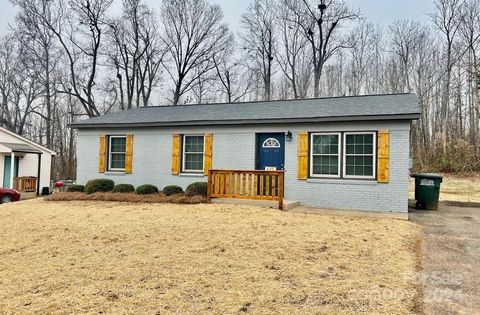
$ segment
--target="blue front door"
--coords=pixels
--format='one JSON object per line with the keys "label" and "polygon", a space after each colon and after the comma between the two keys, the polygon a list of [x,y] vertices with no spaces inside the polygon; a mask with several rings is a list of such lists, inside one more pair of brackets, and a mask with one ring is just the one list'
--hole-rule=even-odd
{"label": "blue front door", "polygon": [[[11,156],[5,156],[4,163],[4,169],[3,184],[3,188],[10,188],[10,184],[11,164]],[[14,162],[14,177],[18,177],[19,157],[15,157]]]}
{"label": "blue front door", "polygon": [[284,170],[285,156],[285,133],[262,133],[257,135],[257,157],[256,170]]}

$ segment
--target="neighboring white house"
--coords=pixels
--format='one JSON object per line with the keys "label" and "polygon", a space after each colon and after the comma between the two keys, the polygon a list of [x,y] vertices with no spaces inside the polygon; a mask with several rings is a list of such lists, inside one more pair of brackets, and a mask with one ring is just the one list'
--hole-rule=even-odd
{"label": "neighboring white house", "polygon": [[51,162],[52,158],[56,153],[51,150],[21,136],[4,128],[0,127],[0,185],[4,188],[12,188],[22,192],[34,192],[37,194],[41,193],[43,187],[50,187]]}

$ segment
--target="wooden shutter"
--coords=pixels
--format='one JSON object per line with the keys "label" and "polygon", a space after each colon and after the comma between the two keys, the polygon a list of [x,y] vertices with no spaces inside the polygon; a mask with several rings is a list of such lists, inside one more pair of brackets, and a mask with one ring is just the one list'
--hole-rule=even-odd
{"label": "wooden shutter", "polygon": [[378,168],[377,181],[380,183],[389,183],[389,130],[379,130],[378,133],[378,150],[377,154]]}
{"label": "wooden shutter", "polygon": [[99,162],[98,167],[99,173],[103,173],[105,172],[105,168],[106,148],[106,137],[105,135],[101,135],[99,138]]}
{"label": "wooden shutter", "polygon": [[299,132],[298,135],[298,163],[297,178],[302,180],[306,180],[307,179],[308,167],[308,133],[306,132]]}
{"label": "wooden shutter", "polygon": [[208,177],[208,172],[212,167],[212,141],[213,135],[210,133],[208,133],[203,136],[205,136],[205,140],[204,142],[205,146],[204,151],[204,175]]}
{"label": "wooden shutter", "polygon": [[172,149],[172,167],[171,169],[172,175],[178,175],[179,173],[180,159],[180,140],[181,135],[176,134],[174,136],[173,134]]}
{"label": "wooden shutter", "polygon": [[126,137],[126,147],[125,166],[125,173],[127,174],[131,174],[132,172],[132,164],[133,144],[133,135],[131,134],[127,134]]}

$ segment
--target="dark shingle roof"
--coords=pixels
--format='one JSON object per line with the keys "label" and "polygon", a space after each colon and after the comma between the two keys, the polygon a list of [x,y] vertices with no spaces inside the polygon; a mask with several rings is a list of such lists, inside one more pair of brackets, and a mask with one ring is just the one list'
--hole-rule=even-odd
{"label": "dark shingle roof", "polygon": [[207,125],[245,124],[265,123],[339,121],[368,120],[399,119],[418,119],[420,111],[417,96],[413,94],[393,94],[389,95],[380,95],[345,97],[339,97],[293,100],[259,102],[193,105],[144,107],[79,121],[69,125],[75,128],[113,127],[122,126],[152,126]]}

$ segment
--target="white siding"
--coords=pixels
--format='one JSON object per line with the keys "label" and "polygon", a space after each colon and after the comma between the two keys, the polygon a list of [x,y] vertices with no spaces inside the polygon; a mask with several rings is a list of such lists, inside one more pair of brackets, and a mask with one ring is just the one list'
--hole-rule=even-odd
{"label": "white siding", "polygon": [[[82,183],[94,178],[111,178],[117,183],[130,183],[136,186],[147,183],[155,184],[161,188],[167,185],[174,184],[186,187],[189,183],[200,180],[205,181],[207,177],[187,175],[172,176],[171,169],[172,134],[205,133],[213,132],[213,168],[242,169],[255,169],[256,133],[265,132],[286,132],[290,130],[293,134],[292,141],[285,144],[285,167],[286,171],[285,188],[285,195],[287,199],[297,200],[306,205],[328,208],[376,211],[407,212],[409,164],[409,139],[410,121],[384,122],[363,122],[251,126],[202,127],[176,128],[150,128],[95,130],[79,130],[77,150],[78,157],[77,182]],[[386,184],[379,184],[373,181],[322,179],[297,180],[297,135],[299,131],[319,132],[326,131],[370,131],[384,129],[390,130],[390,182]],[[133,173],[129,174],[98,173],[98,143],[100,134],[128,134],[134,134],[133,157]]]}
{"label": "white siding", "polygon": [[[33,176],[37,177],[38,163],[38,155],[30,153],[16,153],[16,156],[20,156],[19,167],[19,176]],[[40,184],[40,193],[42,187],[50,187],[51,162],[52,157],[51,153],[45,150],[42,150],[43,154],[42,153]],[[23,143],[33,146],[19,138],[9,134],[0,130],[0,142],[13,143]],[[0,154],[0,186],[3,186],[4,164],[4,160],[5,154]],[[34,148],[41,149],[36,147]],[[6,155],[10,155],[9,153]]]}

